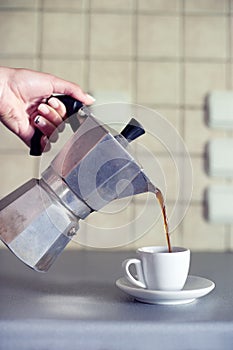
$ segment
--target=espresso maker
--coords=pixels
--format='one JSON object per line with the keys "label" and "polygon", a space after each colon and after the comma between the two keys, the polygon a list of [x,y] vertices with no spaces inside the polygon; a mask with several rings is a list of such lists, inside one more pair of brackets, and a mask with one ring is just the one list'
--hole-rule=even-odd
{"label": "espresso maker", "polygon": [[[40,179],[33,178],[8,195],[0,201],[0,238],[11,251],[28,266],[37,271],[46,272],[74,235],[78,234],[79,226],[79,221],[84,219],[93,212],[99,210],[113,200],[149,191],[156,192],[156,189],[131,154],[129,148],[129,143],[145,132],[143,127],[133,118],[120,134],[97,120],[89,108],[78,101],[68,96],[61,95],[57,97],[66,105],[69,122],[74,132],[47,168],[41,175]],[[40,155],[40,132],[37,128],[32,140],[31,155]]]}

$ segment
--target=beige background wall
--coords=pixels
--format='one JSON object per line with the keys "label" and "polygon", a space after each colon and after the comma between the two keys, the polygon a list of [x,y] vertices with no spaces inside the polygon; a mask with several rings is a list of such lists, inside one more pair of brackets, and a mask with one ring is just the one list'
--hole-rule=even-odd
{"label": "beige background wall", "polygon": [[[204,118],[204,105],[206,96],[212,89],[233,89],[233,0],[65,0],[0,0],[0,65],[16,67],[25,67],[55,74],[78,83],[97,98],[97,103],[120,101],[136,103],[155,109],[170,121],[183,138],[191,156],[194,174],[193,193],[191,204],[185,217],[172,236],[172,244],[182,244],[194,250],[230,250],[233,246],[233,225],[212,225],[203,218],[204,206],[204,189],[211,184],[226,181],[210,179],[204,169],[205,142],[217,136],[229,136],[230,132],[211,130],[206,126]],[[0,197],[4,196],[31,177],[38,176],[40,161],[29,156],[26,146],[0,124],[0,160],[1,168]],[[133,199],[133,204],[119,215],[96,216],[89,220],[94,225],[111,227],[127,220],[133,224],[121,229],[129,237],[134,238],[137,223],[134,216],[143,210],[143,199]],[[151,149],[166,175],[168,208],[172,208],[176,199],[173,190],[175,185],[171,157],[162,149],[154,147],[145,137],[142,142]],[[164,237],[162,223],[160,218],[144,237],[129,246],[134,247],[144,244],[164,244]],[[146,152],[139,150],[141,162],[149,163]],[[92,228],[86,225],[83,229],[87,242]],[[153,217],[153,212],[149,211],[143,217]],[[151,207],[156,205],[151,198]],[[140,229],[143,233],[145,221]],[[80,246],[74,243],[75,249]]]}

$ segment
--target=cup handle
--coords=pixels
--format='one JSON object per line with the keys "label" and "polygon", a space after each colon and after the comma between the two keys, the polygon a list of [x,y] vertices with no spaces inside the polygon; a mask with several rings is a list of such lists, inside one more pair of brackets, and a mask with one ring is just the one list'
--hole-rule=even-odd
{"label": "cup handle", "polygon": [[[135,259],[127,259],[124,261],[123,261],[122,265],[126,273],[126,276],[130,282],[137,286],[141,288],[147,288],[145,283],[144,278],[142,267],[141,260],[137,259],[133,258]],[[137,279],[132,275],[129,269],[130,265],[131,265],[134,264],[136,269],[137,277]]]}

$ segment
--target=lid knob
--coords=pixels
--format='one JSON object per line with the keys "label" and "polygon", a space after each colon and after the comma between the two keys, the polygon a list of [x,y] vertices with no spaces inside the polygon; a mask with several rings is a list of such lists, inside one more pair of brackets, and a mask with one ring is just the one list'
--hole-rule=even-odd
{"label": "lid knob", "polygon": [[136,119],[132,118],[122,131],[121,134],[121,135],[125,137],[129,143],[140,136],[144,134],[145,132],[144,128],[142,126]]}

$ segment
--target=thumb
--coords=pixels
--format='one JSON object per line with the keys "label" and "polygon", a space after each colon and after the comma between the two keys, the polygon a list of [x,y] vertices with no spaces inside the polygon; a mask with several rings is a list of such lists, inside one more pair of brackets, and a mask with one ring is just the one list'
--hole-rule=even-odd
{"label": "thumb", "polygon": [[53,77],[52,83],[53,89],[53,93],[56,93],[68,95],[82,102],[87,105],[91,105],[95,100],[92,96],[84,92],[79,85],[59,78],[57,77]]}

